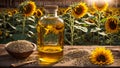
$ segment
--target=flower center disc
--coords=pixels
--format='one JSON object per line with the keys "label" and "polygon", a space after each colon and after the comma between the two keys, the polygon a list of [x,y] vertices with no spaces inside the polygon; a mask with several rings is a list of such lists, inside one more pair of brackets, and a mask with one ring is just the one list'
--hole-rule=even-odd
{"label": "flower center disc", "polygon": [[77,15],[78,13],[78,15],[82,13],[83,9],[83,8],[84,7],[80,6],[78,7],[74,10]]}
{"label": "flower center disc", "polygon": [[100,55],[97,57],[97,61],[100,62],[100,61],[105,62],[106,60],[106,59],[104,55]]}
{"label": "flower center disc", "polygon": [[114,30],[114,28],[115,30],[117,26],[116,25],[114,21],[112,21],[109,23],[109,27]]}

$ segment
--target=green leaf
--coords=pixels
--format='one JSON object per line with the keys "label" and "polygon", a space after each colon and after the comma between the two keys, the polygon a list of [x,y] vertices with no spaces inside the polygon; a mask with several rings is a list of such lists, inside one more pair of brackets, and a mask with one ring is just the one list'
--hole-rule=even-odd
{"label": "green leaf", "polygon": [[65,24],[69,27],[71,27],[70,24],[66,23]]}
{"label": "green leaf", "polygon": [[13,35],[13,39],[16,40],[21,40],[26,39],[26,35],[24,34],[25,35],[21,34],[16,34],[18,33],[14,34]]}
{"label": "green leaf", "polygon": [[35,19],[35,16],[31,16],[32,19]]}
{"label": "green leaf", "polygon": [[96,27],[94,28],[92,28],[90,32],[96,32],[102,30],[100,28]]}
{"label": "green leaf", "polygon": [[32,22],[34,22],[36,21],[32,18],[30,17],[26,19],[30,21]]}
{"label": "green leaf", "polygon": [[26,35],[31,38],[32,36],[29,34]]}
{"label": "green leaf", "polygon": [[16,21],[20,23],[21,22],[23,22],[23,19],[16,19]]}
{"label": "green leaf", "polygon": [[104,32],[99,32],[97,33],[103,36],[107,36],[108,35]]}
{"label": "green leaf", "polygon": [[71,44],[71,40],[70,42],[65,36],[65,40],[70,44]]}
{"label": "green leaf", "polygon": [[0,19],[0,21],[3,21],[3,19]]}
{"label": "green leaf", "polygon": [[11,23],[8,23],[12,28],[16,30],[16,26],[15,28]]}
{"label": "green leaf", "polygon": [[74,40],[77,40],[81,38],[82,37],[78,37],[74,38]]}
{"label": "green leaf", "polygon": [[104,18],[100,20],[102,21],[100,22],[104,23],[107,19],[108,18]]}
{"label": "green leaf", "polygon": [[33,35],[35,34],[31,31],[29,31],[27,32],[31,35]]}
{"label": "green leaf", "polygon": [[29,27],[35,29],[33,28],[37,28],[36,27],[32,25],[28,25]]}
{"label": "green leaf", "polygon": [[13,40],[10,38],[5,38],[7,39],[2,39],[0,42],[1,44],[5,44]]}
{"label": "green leaf", "polygon": [[78,26],[75,25],[74,27],[77,29],[79,29],[83,31],[83,32],[87,32],[88,30],[86,27]]}
{"label": "green leaf", "polygon": [[81,22],[80,22],[76,20],[75,23],[80,25],[85,23]]}
{"label": "green leaf", "polygon": [[85,21],[86,24],[91,25],[95,25],[95,23],[91,23],[87,21]]}
{"label": "green leaf", "polygon": [[20,26],[16,26],[16,30],[22,32],[23,29],[22,26],[18,25]]}

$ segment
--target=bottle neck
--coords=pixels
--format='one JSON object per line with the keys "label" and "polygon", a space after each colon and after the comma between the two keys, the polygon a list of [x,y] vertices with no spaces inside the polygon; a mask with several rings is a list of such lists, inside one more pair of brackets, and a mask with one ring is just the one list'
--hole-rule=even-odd
{"label": "bottle neck", "polygon": [[55,12],[47,13],[46,12],[46,16],[49,17],[57,17],[57,11],[53,11]]}

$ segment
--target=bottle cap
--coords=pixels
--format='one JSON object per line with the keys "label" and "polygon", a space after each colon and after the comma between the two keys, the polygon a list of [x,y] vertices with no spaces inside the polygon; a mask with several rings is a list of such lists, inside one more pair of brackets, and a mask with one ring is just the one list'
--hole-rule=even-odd
{"label": "bottle cap", "polygon": [[56,5],[45,5],[44,7],[46,12],[49,13],[53,13],[58,10],[58,6]]}

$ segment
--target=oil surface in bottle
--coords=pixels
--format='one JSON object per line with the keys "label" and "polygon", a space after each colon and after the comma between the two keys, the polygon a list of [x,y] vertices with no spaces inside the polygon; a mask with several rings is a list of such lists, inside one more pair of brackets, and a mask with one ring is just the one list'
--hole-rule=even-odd
{"label": "oil surface in bottle", "polygon": [[61,47],[52,45],[45,45],[44,47],[40,47],[38,51],[39,51],[39,60],[42,62],[39,64],[49,64],[59,61],[57,60],[61,60],[60,59],[63,55],[63,51]]}

